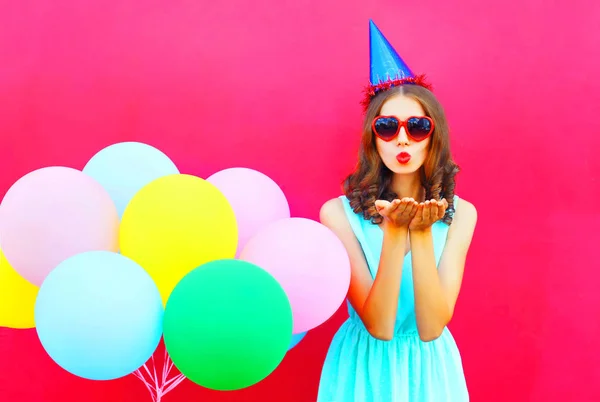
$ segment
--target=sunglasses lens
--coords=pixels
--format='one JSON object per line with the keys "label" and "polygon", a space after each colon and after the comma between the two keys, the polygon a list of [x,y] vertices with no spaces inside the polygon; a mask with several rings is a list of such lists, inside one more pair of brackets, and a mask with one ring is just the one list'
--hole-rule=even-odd
{"label": "sunglasses lens", "polygon": [[374,126],[376,133],[380,137],[385,140],[390,140],[396,135],[398,131],[399,123],[397,119],[393,117],[380,117],[375,120]]}
{"label": "sunglasses lens", "polygon": [[432,124],[430,120],[426,118],[422,117],[421,118],[413,117],[408,120],[407,123],[408,132],[414,139],[418,141],[422,140],[426,138],[431,134],[432,130]]}

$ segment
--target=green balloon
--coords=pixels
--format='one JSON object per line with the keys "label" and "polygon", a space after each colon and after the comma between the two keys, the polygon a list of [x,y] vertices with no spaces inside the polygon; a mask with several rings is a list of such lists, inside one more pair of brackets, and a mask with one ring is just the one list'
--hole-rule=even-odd
{"label": "green balloon", "polygon": [[291,305],[282,287],[268,272],[253,264],[239,260],[217,260],[203,265],[187,274],[174,289],[167,302],[164,315],[164,341],[168,352],[175,366],[192,382],[213,390],[236,390],[251,386],[268,376],[282,361],[291,342],[293,326]]}

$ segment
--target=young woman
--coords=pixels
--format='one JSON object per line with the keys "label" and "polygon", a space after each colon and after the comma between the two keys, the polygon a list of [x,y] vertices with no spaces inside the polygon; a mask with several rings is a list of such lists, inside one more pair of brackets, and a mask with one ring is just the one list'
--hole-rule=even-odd
{"label": "young woman", "polygon": [[[452,159],[449,143],[449,130],[443,109],[421,76],[415,77],[371,21],[371,84],[365,104],[367,108],[357,168],[344,182],[344,196],[327,201],[321,209],[320,221],[335,232],[345,246],[351,260],[352,274],[348,296],[350,316],[333,338],[322,372],[318,402],[463,402],[469,399],[460,356],[456,343],[446,326],[452,317],[461,285],[466,258],[477,220],[476,208],[454,194],[455,176],[459,169]],[[395,78],[377,82],[377,77],[395,70]]]}

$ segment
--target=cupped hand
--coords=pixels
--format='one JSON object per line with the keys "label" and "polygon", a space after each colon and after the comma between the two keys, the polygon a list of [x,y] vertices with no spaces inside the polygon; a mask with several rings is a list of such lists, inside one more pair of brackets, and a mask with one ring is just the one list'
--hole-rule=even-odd
{"label": "cupped hand", "polygon": [[418,203],[412,198],[405,198],[401,199],[396,199],[390,202],[385,200],[377,200],[375,203],[378,213],[384,218],[384,223],[393,227],[399,228],[402,227],[408,227],[410,223],[416,215],[418,207]]}
{"label": "cupped hand", "polygon": [[438,201],[432,199],[418,204],[416,213],[409,225],[409,230],[414,231],[420,231],[429,229],[433,224],[444,217],[448,204],[445,199]]}

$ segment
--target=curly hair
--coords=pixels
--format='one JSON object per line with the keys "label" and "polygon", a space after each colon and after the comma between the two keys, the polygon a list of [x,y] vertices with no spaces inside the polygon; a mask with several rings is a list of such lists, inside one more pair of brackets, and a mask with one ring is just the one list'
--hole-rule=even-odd
{"label": "curly hair", "polygon": [[355,213],[361,213],[363,217],[375,224],[381,223],[383,219],[376,210],[375,201],[379,199],[391,201],[397,197],[390,187],[394,174],[383,163],[376,148],[376,142],[371,126],[372,120],[379,115],[382,107],[386,100],[396,95],[402,95],[412,98],[421,104],[426,114],[434,120],[435,126],[428,149],[428,153],[425,161],[419,172],[421,184],[425,191],[425,199],[446,200],[448,207],[442,221],[450,226],[454,213],[454,202],[455,176],[460,170],[457,164],[453,161],[450,150],[448,124],[442,106],[430,90],[418,85],[406,84],[383,91],[374,97],[367,108],[364,123],[358,161],[354,170],[343,182],[343,190]]}

